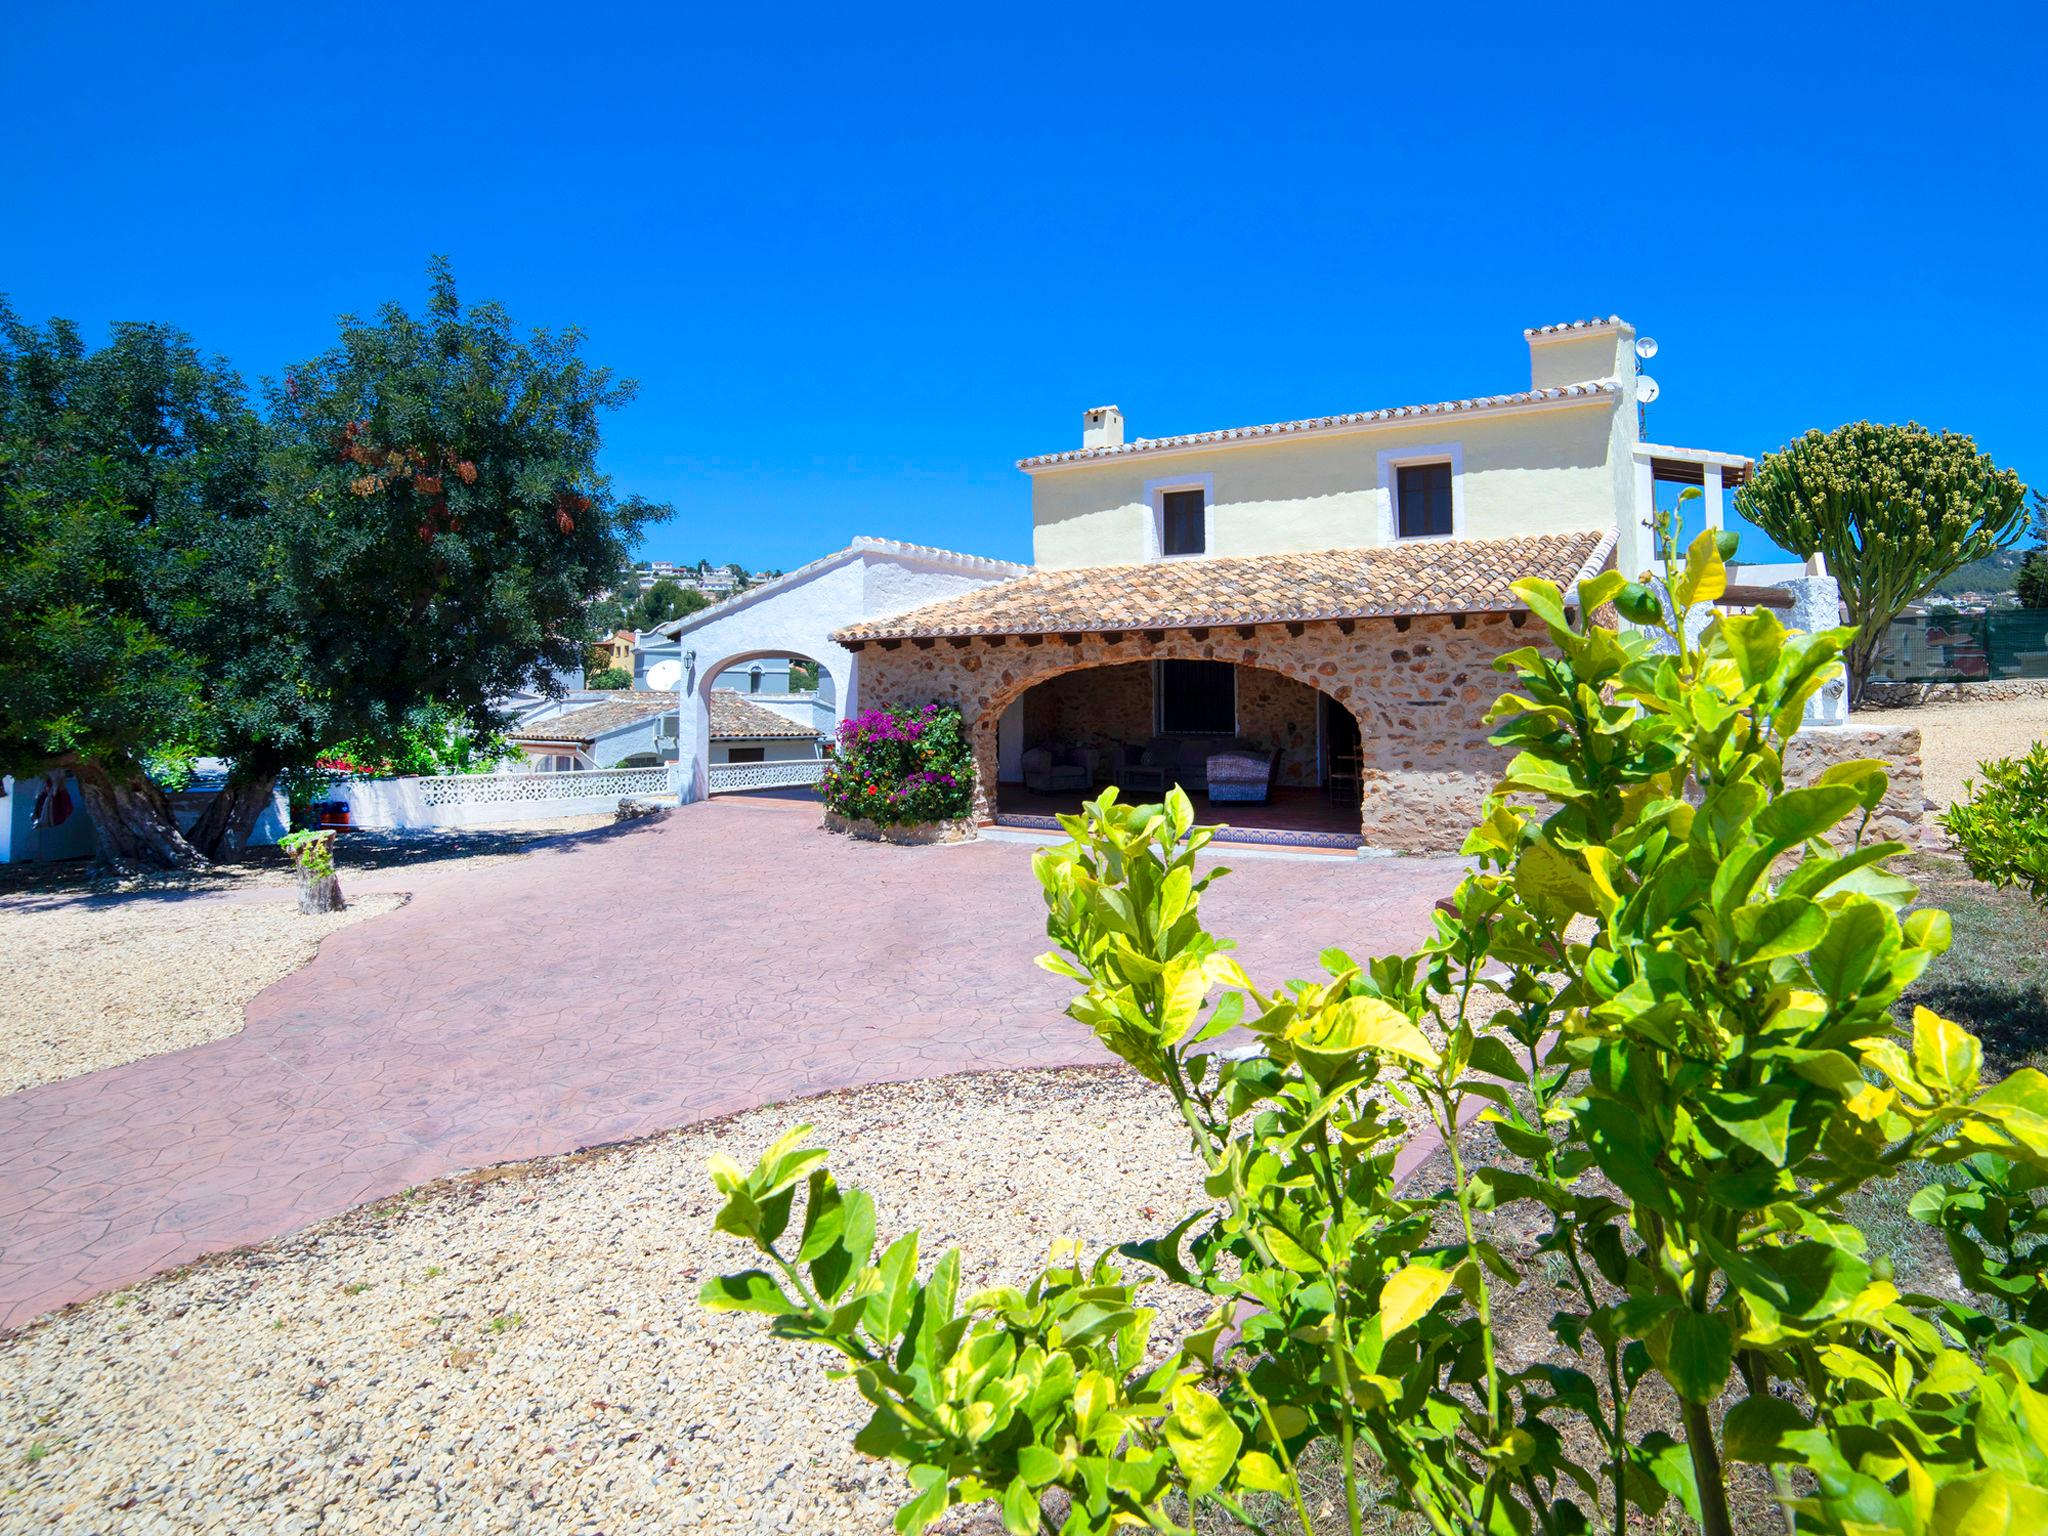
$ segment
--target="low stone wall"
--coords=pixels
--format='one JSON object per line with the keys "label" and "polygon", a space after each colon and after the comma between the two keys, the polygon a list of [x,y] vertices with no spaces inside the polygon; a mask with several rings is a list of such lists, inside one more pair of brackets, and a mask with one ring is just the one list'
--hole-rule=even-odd
{"label": "low stone wall", "polygon": [[955,843],[972,840],[977,836],[976,823],[969,817],[944,822],[901,825],[886,825],[847,816],[829,810],[824,813],[824,829],[858,839],[907,846]]}
{"label": "low stone wall", "polygon": [[1887,763],[1891,777],[1888,790],[1872,818],[1868,835],[1883,840],[1898,840],[1920,848],[1940,842],[1939,828],[1928,818],[1922,775],[1921,730],[1916,726],[1857,723],[1853,719],[1847,726],[1805,729],[1790,742],[1784,758],[1786,780],[1796,786],[1811,783],[1832,766],[1857,759],[1878,759]]}
{"label": "low stone wall", "polygon": [[1869,682],[1856,706],[1860,710],[1881,710],[1947,703],[2004,702],[2048,698],[2048,679],[2035,678],[1997,680],[1911,683],[1889,682]]}

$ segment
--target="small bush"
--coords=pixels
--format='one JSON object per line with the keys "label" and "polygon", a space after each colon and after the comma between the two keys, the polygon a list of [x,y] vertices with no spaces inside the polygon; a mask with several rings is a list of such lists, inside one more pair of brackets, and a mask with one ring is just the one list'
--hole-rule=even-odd
{"label": "small bush", "polygon": [[1979,765],[1985,781],[1980,789],[1974,780],[1965,782],[1966,796],[1942,815],[1941,823],[1962,852],[1972,876],[1993,886],[2021,886],[2038,905],[2048,908],[2048,743],[2036,743],[2025,757],[1992,760]]}
{"label": "small bush", "polygon": [[630,689],[633,680],[631,672],[621,667],[607,667],[586,675],[585,687],[593,690],[615,690]]}
{"label": "small bush", "polygon": [[970,813],[974,769],[959,710],[933,703],[922,708],[903,704],[868,710],[840,723],[836,754],[822,781],[827,808],[840,814],[885,825],[911,825],[953,820]]}
{"label": "small bush", "polygon": [[[747,1267],[707,1280],[705,1306],[765,1314],[780,1337],[825,1346],[874,1410],[856,1448],[906,1468],[898,1531],[913,1536],[954,1505],[994,1501],[1011,1536],[1251,1529],[1319,1534],[1304,1470],[1335,1464],[1345,1528],[1359,1536],[1375,1507],[1413,1515],[1439,1536],[1736,1535],[1731,1483],[1769,1478],[1787,1531],[1803,1536],[1991,1536],[2048,1530],[2048,1245],[2036,1195],[2048,1180],[2048,1076],[2027,1066],[1986,1087],[1978,1041],[1924,1007],[1907,1028],[1892,1011],[1947,950],[1949,919],[1890,866],[1902,844],[1866,841],[1862,829],[1889,785],[1881,764],[1858,760],[1788,781],[1783,754],[1854,632],[1787,633],[1769,611],[1719,615],[1697,639],[1668,616],[1649,588],[1609,571],[1566,595],[1543,580],[1513,586],[1542,627],[1495,664],[1512,681],[1489,717],[1512,758],[1464,848],[1474,866],[1416,951],[1321,955],[1322,976],[1262,985],[1233,956],[1202,902],[1224,870],[1197,862],[1210,838],[1178,789],[1161,806],[1126,807],[1107,791],[1034,857],[1055,949],[1040,961],[1076,986],[1068,1012],[1161,1093],[1200,1159],[1207,1199],[1166,1229],[1093,1259],[1058,1250],[1035,1280],[969,1294],[956,1249],[921,1267],[915,1231],[879,1247],[876,1202],[840,1184],[801,1126],[774,1142],[750,1170],[722,1155],[710,1169],[724,1202],[714,1222],[749,1248]],[[1905,1168],[1968,1166],[1910,1207],[1955,1253],[1964,1292],[1902,1293],[1885,1254],[1872,1255],[1848,1203]],[[1671,616],[1725,592],[1727,570],[1712,532],[1671,560]],[[1532,1360],[1495,1310],[1547,1283],[1550,1343]],[[1156,1339],[1145,1286],[1198,1294],[1206,1320],[1180,1339]],[[1549,1281],[1527,1275],[1493,1241],[1507,1226],[1533,1233]],[[1397,1176],[1403,1146],[1435,1147],[1433,1188]],[[1254,1054],[1205,1048],[1234,1030],[1248,1031]],[[1600,626],[1610,603],[1644,628]],[[1115,1158],[1078,1137],[1070,1155]]]}

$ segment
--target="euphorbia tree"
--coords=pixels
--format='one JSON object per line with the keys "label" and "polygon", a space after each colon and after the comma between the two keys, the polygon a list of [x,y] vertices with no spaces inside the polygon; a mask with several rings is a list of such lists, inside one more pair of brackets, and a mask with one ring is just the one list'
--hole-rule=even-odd
{"label": "euphorbia tree", "polygon": [[[2032,1531],[2048,1522],[2048,1339],[2031,1312],[1901,1294],[1842,1211],[1848,1197],[1916,1160],[1961,1161],[2023,1195],[2048,1162],[2048,1078],[2029,1068],[1985,1089],[1976,1040],[1924,1009],[1901,1029],[1892,1007],[1950,940],[1945,915],[1907,909],[1914,888],[1887,867],[1902,846],[1862,840],[1888,779],[1877,762],[1844,763],[1803,787],[1786,782],[1783,753],[1850,636],[1787,634],[1769,612],[1719,617],[1697,643],[1669,620],[1658,594],[1612,573],[1581,585],[1574,609],[1549,582],[1516,584],[1549,639],[1500,659],[1515,681],[1492,714],[1512,761],[1465,850],[1479,862],[1421,950],[1364,962],[1329,950],[1323,980],[1260,985],[1201,924],[1203,833],[1177,790],[1163,806],[1123,807],[1111,793],[1064,822],[1073,840],[1036,858],[1058,951],[1044,962],[1083,988],[1070,1011],[1167,1097],[1187,1126],[1214,1204],[1120,1252],[1154,1278],[1213,1298],[1208,1324],[1156,1356],[1139,1281],[1110,1259],[1061,1261],[1029,1286],[958,1298],[956,1252],[919,1280],[915,1233],[874,1255],[877,1213],[792,1132],[750,1171],[719,1161],[720,1227],[750,1242],[764,1263],[705,1286],[706,1305],[769,1313],[779,1333],[837,1349],[875,1412],[855,1444],[906,1465],[914,1492],[897,1525],[912,1532],[956,1502],[995,1499],[1011,1532],[1190,1531],[1202,1504],[1264,1530],[1311,1525],[1298,1469],[1318,1447],[1337,1456],[1351,1536],[1363,1527],[1362,1459],[1437,1533],[1619,1532],[1675,1501],[1712,1536],[1730,1533],[1729,1464],[1766,1467],[1797,1530],[1834,1533]],[[1517,1271],[1488,1235],[1493,1212],[1516,1203],[1535,1213],[1570,1298],[1550,1319],[1551,1359],[1514,1370],[1498,1345],[1497,1310]],[[1718,594],[1727,577],[1714,538],[1704,534],[1668,582],[1679,613]],[[1998,1275],[2002,1300],[2038,1291],[2042,1252],[2008,1244],[1971,1273]],[[1442,1143],[1443,1188],[1397,1188],[1394,1154],[1418,1133]],[[1982,1242],[1987,1207],[1922,1205],[1955,1245]],[[1240,1026],[1263,1048],[1246,1059],[1201,1049]],[[1621,633],[1590,620],[1611,600],[1645,628]]]}
{"label": "euphorbia tree", "polygon": [[1857,422],[1824,434],[1815,430],[1763,458],[1752,480],[1736,493],[1736,508],[1783,547],[1806,557],[1821,552],[1838,584],[1856,634],[1845,655],[1851,697],[1859,697],[1885,630],[1902,609],[1959,567],[2014,543],[2026,531],[2025,487],[2014,472],[2000,469],[1966,434],[1929,431],[1913,422],[1902,426]]}

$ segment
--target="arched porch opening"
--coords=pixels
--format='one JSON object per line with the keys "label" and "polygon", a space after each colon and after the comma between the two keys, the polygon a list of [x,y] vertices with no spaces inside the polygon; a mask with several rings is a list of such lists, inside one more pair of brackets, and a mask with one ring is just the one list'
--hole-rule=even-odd
{"label": "arched porch opening", "polygon": [[683,725],[688,734],[681,756],[695,780],[693,798],[720,793],[805,791],[819,781],[844,705],[846,664],[785,646],[758,646],[699,661],[693,653],[685,662],[680,680]]}
{"label": "arched porch opening", "polygon": [[1212,646],[1166,646],[1142,658],[1080,660],[1039,670],[991,699],[974,724],[978,762],[995,766],[991,809],[997,823],[1044,827],[1114,783],[1125,800],[1151,801],[1176,784],[1189,794],[1199,820],[1230,825],[1237,839],[1340,848],[1362,846],[1362,750],[1367,723],[1313,669],[1266,665],[1218,655]]}

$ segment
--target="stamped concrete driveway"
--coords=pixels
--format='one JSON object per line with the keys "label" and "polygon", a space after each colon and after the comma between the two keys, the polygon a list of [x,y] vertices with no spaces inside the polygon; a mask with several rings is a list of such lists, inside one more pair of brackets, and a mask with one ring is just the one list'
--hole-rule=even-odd
{"label": "stamped concrete driveway", "polygon": [[[522,859],[453,875],[386,878],[416,892],[408,906],[329,937],[314,963],[257,997],[238,1036],[0,1098],[0,1327],[214,1251],[259,1241],[451,1171],[614,1141],[826,1089],[972,1070],[1097,1062],[1107,1054],[1062,1012],[1072,988],[1032,963],[1047,944],[1029,847],[1010,841],[913,850],[856,844],[818,832],[815,803],[741,796],[549,845]],[[1236,936],[1255,976],[1306,975],[1331,942],[1369,954],[1416,942],[1459,869],[1449,860],[1244,857],[1204,903],[1212,928]]]}

